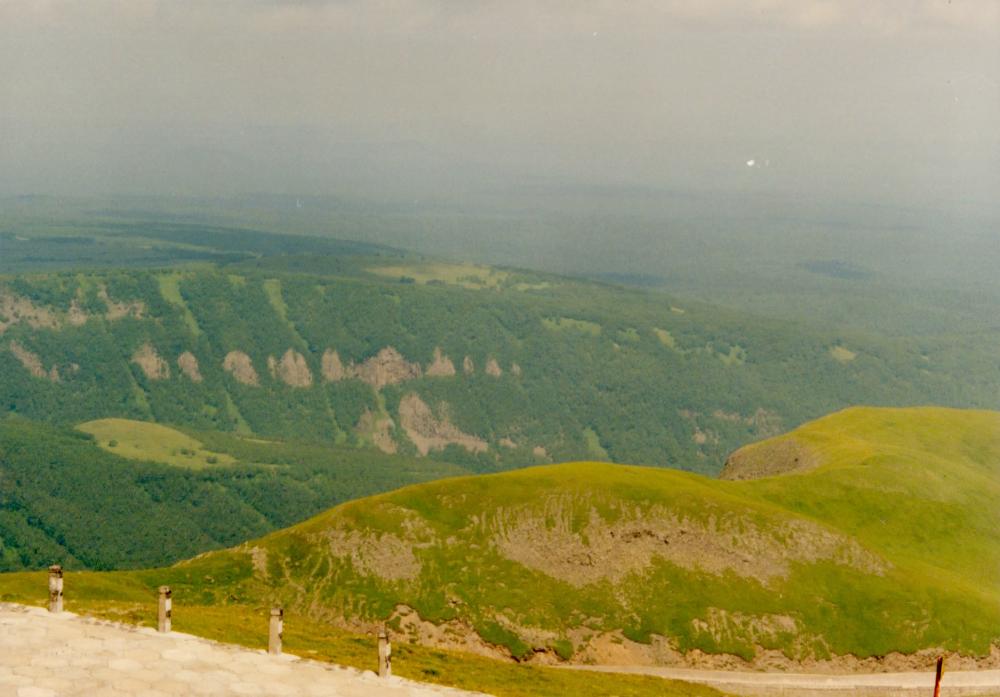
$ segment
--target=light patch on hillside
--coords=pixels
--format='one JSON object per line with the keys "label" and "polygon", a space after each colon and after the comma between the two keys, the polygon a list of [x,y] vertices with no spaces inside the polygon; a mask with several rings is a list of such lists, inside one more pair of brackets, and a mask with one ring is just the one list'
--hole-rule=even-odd
{"label": "light patch on hillside", "polygon": [[123,302],[118,301],[111,298],[105,285],[101,285],[98,291],[98,297],[105,304],[106,308],[105,318],[110,321],[115,321],[130,317],[137,319],[142,319],[146,310],[145,304],[139,300]]}
{"label": "light patch on hillside", "polygon": [[463,360],[463,370],[464,374],[469,375],[473,374],[475,370],[475,366],[473,361],[470,356],[466,355]]}
{"label": "light patch on hillside", "polygon": [[696,634],[706,634],[716,645],[726,645],[742,641],[748,641],[755,645],[772,644],[779,643],[781,638],[792,638],[798,634],[798,625],[794,618],[786,615],[775,615],[771,614],[759,616],[749,615],[739,612],[730,612],[717,608],[708,608],[704,618],[691,619],[691,626]]}
{"label": "light patch on hillside", "polygon": [[776,412],[762,408],[757,408],[752,415],[747,416],[734,412],[729,412],[719,409],[712,411],[712,417],[718,420],[742,424],[752,427],[758,436],[771,437],[781,434],[784,430],[782,417]]}
{"label": "light patch on hillside", "polygon": [[488,289],[497,288],[510,278],[510,273],[487,266],[471,264],[425,263],[407,264],[369,267],[367,271],[380,276],[397,279],[410,279],[419,284],[435,282],[461,286],[470,289]]}
{"label": "light patch on hillside", "polygon": [[726,366],[737,366],[745,364],[747,356],[745,349],[737,345],[730,347],[728,354],[724,354],[717,352],[715,353]]}
{"label": "light patch on hillside", "polygon": [[441,450],[451,444],[458,445],[473,453],[485,452],[489,446],[485,441],[477,437],[464,433],[451,423],[448,414],[448,406],[444,403],[439,405],[437,417],[428,405],[422,401],[418,395],[411,393],[403,397],[399,406],[400,421],[403,428],[422,456],[426,455],[432,450]]}
{"label": "light patch on hillside", "polygon": [[571,330],[580,332],[594,336],[599,336],[602,330],[601,325],[591,321],[564,317],[556,317],[554,318],[543,318],[542,323],[545,328],[555,331]]}
{"label": "light patch on hillside", "polygon": [[498,378],[502,376],[503,372],[499,364],[495,358],[491,357],[486,360],[485,373],[493,377]]}
{"label": "light patch on hillside", "polygon": [[756,444],[752,444],[739,449],[728,457],[719,478],[729,480],[750,480],[796,472],[806,472],[823,464],[823,459],[817,451],[793,435],[789,435],[778,439]]}
{"label": "light patch on hillside", "polygon": [[183,374],[187,376],[192,382],[200,383],[204,380],[199,369],[199,364],[196,357],[189,351],[185,351],[177,358],[177,364]]}
{"label": "light patch on hillside", "polygon": [[858,354],[855,352],[841,345],[831,346],[829,350],[831,356],[840,363],[848,363],[856,359]]}
{"label": "light patch on hillside", "polygon": [[378,511],[390,519],[399,519],[394,532],[380,532],[340,527],[332,527],[324,533],[331,555],[341,559],[349,559],[357,572],[389,581],[414,580],[420,576],[422,566],[414,553],[414,546],[425,544],[434,538],[434,533],[417,513],[397,507],[383,505],[386,510]]}
{"label": "light patch on hillside", "polygon": [[596,431],[592,427],[588,427],[583,430],[582,434],[588,452],[593,459],[601,461],[610,461],[610,457],[605,449],[601,444],[600,439]]}
{"label": "light patch on hillside", "polygon": [[45,328],[57,328],[59,324],[57,317],[51,310],[37,305],[31,300],[0,289],[0,334],[4,333],[9,327],[22,322],[27,324],[34,329]]}
{"label": "light patch on hillside", "polygon": [[341,380],[345,377],[346,373],[342,362],[337,351],[330,349],[326,349],[323,354],[321,360],[321,371],[323,378],[326,382],[335,382]]}
{"label": "light patch on hillside", "polygon": [[87,422],[76,426],[79,430],[94,436],[99,446],[108,451],[129,459],[156,462],[191,469],[202,469],[207,467],[232,464],[237,461],[230,455],[207,450],[201,442],[175,429],[159,424],[116,418],[110,418]]}
{"label": "light patch on hillside", "polygon": [[430,377],[442,377],[453,376],[457,373],[454,364],[448,356],[444,355],[440,347],[435,347],[433,355],[433,359],[426,369],[425,374]]}
{"label": "light patch on hillside", "polygon": [[251,359],[247,354],[240,351],[231,351],[225,357],[223,363],[223,368],[232,375],[239,382],[246,385],[256,386],[259,385],[259,377],[254,367]]}
{"label": "light patch on hillside", "polygon": [[350,375],[359,379],[378,390],[387,385],[397,384],[402,382],[420,377],[423,371],[419,364],[409,362],[394,348],[389,346],[380,350],[377,354],[358,365],[352,365],[348,371]]}
{"label": "light patch on hillside", "polygon": [[520,377],[522,374],[522,370],[519,364],[513,361],[510,368],[511,373],[515,376]]}
{"label": "light patch on hillside", "polygon": [[552,287],[553,284],[547,281],[540,281],[542,282],[534,283],[520,282],[516,283],[512,286],[516,291],[524,292],[538,290],[546,290]]}
{"label": "light patch on hillside", "polygon": [[290,348],[282,356],[280,360],[270,355],[267,360],[270,373],[273,379],[279,380],[289,386],[299,388],[307,388],[313,385],[313,376],[303,355]]}
{"label": "light patch on hillside", "polygon": [[391,418],[387,416],[376,414],[366,409],[355,427],[355,431],[362,441],[369,442],[383,452],[389,454],[396,454],[398,447],[392,436],[392,431],[395,426]]}
{"label": "light patch on hillside", "polygon": [[170,369],[168,364],[157,352],[155,348],[151,344],[147,342],[137,349],[133,354],[130,361],[138,365],[147,378],[154,381],[164,380],[170,378]]}
{"label": "light patch on hillside", "polygon": [[40,357],[36,354],[26,349],[16,341],[12,341],[10,345],[10,351],[30,374],[34,377],[42,379],[47,379],[52,382],[59,382],[60,378],[58,370],[54,365],[49,371],[45,370],[44,365]]}
{"label": "light patch on hillside", "polygon": [[196,336],[200,335],[201,331],[196,319],[189,308],[180,291],[180,283],[183,277],[179,274],[173,273],[157,274],[157,280],[161,296],[168,302],[176,307],[180,310],[186,326]]}
{"label": "light patch on hillside", "polygon": [[710,430],[702,430],[697,424],[693,425],[692,441],[698,445],[705,445],[710,443],[714,445],[719,443],[719,439],[718,434]]}
{"label": "light patch on hillside", "polygon": [[669,331],[659,328],[654,327],[652,331],[663,346],[679,352],[679,348],[675,339]]}
{"label": "light patch on hillside", "polygon": [[78,327],[83,325],[88,321],[89,317],[80,305],[78,299],[74,298],[71,302],[70,308],[67,314],[67,320],[70,325]]}
{"label": "light patch on hillside", "polygon": [[574,501],[568,496],[550,496],[541,507],[526,506],[498,509],[492,522],[493,541],[499,551],[513,561],[578,587],[607,580],[617,584],[629,575],[646,571],[658,558],[687,569],[720,575],[729,572],[766,583],[787,577],[793,563],[833,562],[869,574],[883,574],[888,567],[882,559],[861,547],[856,541],[817,524],[802,520],[790,520],[764,529],[751,517],[709,515],[704,521],[679,516],[675,511],[658,505],[646,509],[620,510],[617,519],[609,523],[593,508],[587,524],[581,527],[576,523]]}
{"label": "light patch on hillside", "polygon": [[283,297],[280,280],[275,278],[265,279],[262,284],[263,289],[272,307],[283,322],[289,325],[288,313],[288,309]]}

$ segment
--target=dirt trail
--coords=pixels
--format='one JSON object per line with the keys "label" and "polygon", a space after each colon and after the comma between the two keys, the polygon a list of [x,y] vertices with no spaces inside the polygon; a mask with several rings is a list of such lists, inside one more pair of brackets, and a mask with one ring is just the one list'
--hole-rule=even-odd
{"label": "dirt trail", "polygon": [[[934,671],[896,673],[822,674],[726,671],[644,666],[567,666],[571,669],[628,674],[640,674],[709,685],[730,693],[750,696],[765,695],[782,695],[786,697],[837,697],[849,695],[853,697],[913,697],[932,694],[934,682]],[[946,667],[942,685],[942,697],[956,695],[1000,695],[1000,670],[948,671]]]}

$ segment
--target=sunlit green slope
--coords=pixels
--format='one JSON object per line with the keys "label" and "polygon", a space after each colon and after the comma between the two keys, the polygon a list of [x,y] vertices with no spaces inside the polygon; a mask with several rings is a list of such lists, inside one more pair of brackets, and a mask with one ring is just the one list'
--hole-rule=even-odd
{"label": "sunlit green slope", "polygon": [[[733,455],[726,473],[735,477],[748,455],[784,474],[745,481],[715,480],[677,471],[582,462],[432,482],[341,505],[306,522],[229,551],[211,553],[167,570],[142,573],[141,583],[169,582],[201,602],[283,603],[301,613],[363,629],[383,620],[416,639],[473,646],[498,645],[520,658],[539,650],[596,661],[613,649],[656,659],[671,649],[737,653],[750,659],[759,648],[778,649],[795,658],[851,654],[866,656],[939,647],[983,655],[1000,632],[1000,414],[936,409],[849,409]],[[436,636],[416,623],[416,615],[444,627]],[[792,471],[785,460],[797,459],[804,468]]]}

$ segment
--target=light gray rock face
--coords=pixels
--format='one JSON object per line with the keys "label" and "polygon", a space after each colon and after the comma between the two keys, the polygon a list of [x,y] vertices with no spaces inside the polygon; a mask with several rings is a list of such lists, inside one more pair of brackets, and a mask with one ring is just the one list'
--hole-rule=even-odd
{"label": "light gray rock face", "polygon": [[474,693],[422,684],[397,678],[381,679],[368,671],[305,660],[286,654],[278,656],[174,632],[166,634],[153,630],[81,617],[67,612],[53,614],[41,609],[0,602],[0,697],[61,697],[91,695],[117,695],[121,697],[162,697],[186,695],[224,697],[249,695],[311,697],[473,697]]}

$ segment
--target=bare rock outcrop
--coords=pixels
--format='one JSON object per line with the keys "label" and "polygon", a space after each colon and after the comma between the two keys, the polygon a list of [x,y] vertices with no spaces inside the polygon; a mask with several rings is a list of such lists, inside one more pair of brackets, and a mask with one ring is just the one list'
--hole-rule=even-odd
{"label": "bare rock outcrop", "polygon": [[374,414],[370,410],[366,410],[361,416],[354,430],[363,438],[367,438],[381,451],[388,454],[396,454],[398,447],[391,433],[395,425],[391,418]]}
{"label": "bare rock outcrop", "polygon": [[60,325],[54,313],[46,308],[35,304],[28,298],[22,297],[0,289],[0,336],[10,327],[23,321],[34,329],[45,328],[56,328]]}
{"label": "bare rock outcrop", "polygon": [[463,360],[463,372],[467,375],[472,375],[475,371],[475,367],[473,362],[470,356],[466,355]]}
{"label": "bare rock outcrop", "polygon": [[313,385],[313,376],[303,355],[290,348],[282,356],[280,360],[270,355],[267,360],[270,373],[273,379],[279,380],[289,386],[299,388],[307,388]]}
{"label": "bare rock outcrop", "polygon": [[251,359],[247,354],[240,351],[231,351],[225,357],[223,363],[223,368],[228,372],[240,383],[246,385],[255,386],[259,385],[259,377],[254,367]]}
{"label": "bare rock outcrop", "polygon": [[67,320],[71,326],[81,326],[88,321],[89,317],[80,305],[77,299],[74,299],[67,314]]}
{"label": "bare rock outcrop", "polygon": [[710,515],[705,521],[688,518],[664,507],[653,507],[647,511],[625,510],[612,522],[605,520],[595,509],[591,510],[589,523],[581,528],[573,502],[568,497],[552,496],[539,508],[519,507],[498,511],[491,527],[495,530],[494,542],[499,551],[512,560],[578,587],[605,580],[615,583],[632,573],[642,571],[657,557],[684,568],[716,574],[732,573],[768,584],[773,580],[787,577],[794,563],[828,561],[868,574],[882,575],[890,567],[882,558],[863,548],[854,540],[819,524],[801,520],[788,520],[779,525],[765,528],[749,517],[721,516]]}
{"label": "bare rock outcrop", "polygon": [[810,470],[822,464],[822,459],[818,453],[792,436],[787,437],[743,447],[731,454],[727,459],[720,475],[720,479],[735,480],[748,480]]}
{"label": "bare rock outcrop", "polygon": [[337,351],[328,348],[324,352],[321,359],[321,374],[325,382],[336,382],[346,378],[346,372],[343,364]]}
{"label": "bare rock outcrop", "polygon": [[144,303],[140,301],[120,302],[113,299],[109,296],[106,286],[102,285],[98,292],[98,296],[104,303],[107,309],[105,314],[105,318],[110,321],[114,321],[129,317],[140,319],[144,316],[146,308]]}
{"label": "bare rock outcrop", "polygon": [[155,381],[164,380],[170,378],[170,369],[168,364],[157,352],[155,348],[148,341],[135,351],[131,358],[131,362],[136,363],[148,379]]}
{"label": "bare rock outcrop", "polygon": [[454,365],[450,358],[444,355],[439,346],[434,349],[433,359],[426,369],[425,374],[431,377],[442,377],[453,376],[457,373]]}
{"label": "bare rock outcrop", "polygon": [[376,534],[366,530],[332,528],[327,533],[330,551],[333,556],[341,558],[349,558],[352,565],[359,573],[393,581],[418,579],[422,566],[415,555],[412,543],[393,533]]}
{"label": "bare rock outcrop", "polygon": [[486,361],[485,371],[488,375],[498,378],[502,376],[503,372],[499,364],[495,358],[491,357]]}
{"label": "bare rock outcrop", "polygon": [[177,364],[182,373],[188,377],[192,382],[201,383],[203,378],[200,372],[198,360],[191,351],[185,351],[177,358]]}
{"label": "bare rock outcrop", "polygon": [[28,350],[16,341],[12,341],[10,345],[10,351],[33,377],[50,380],[52,382],[58,382],[60,378],[58,370],[54,365],[49,371],[45,370],[44,365],[40,357],[36,354]]}
{"label": "bare rock outcrop", "polygon": [[420,377],[422,370],[420,364],[408,362],[394,347],[388,346],[379,351],[376,355],[357,365],[352,365],[350,374],[378,390],[387,385],[397,384],[402,382]]}
{"label": "bare rock outcrop", "polygon": [[429,406],[413,392],[403,397],[399,406],[399,414],[402,427],[422,455],[426,455],[432,450],[440,450],[451,444],[456,444],[473,453],[483,452],[488,449],[487,443],[478,437],[461,432],[449,419],[447,404],[443,403],[439,406],[439,416],[435,415]]}

